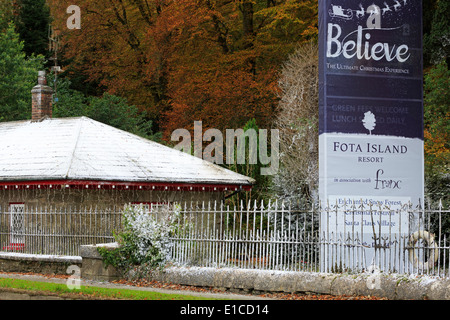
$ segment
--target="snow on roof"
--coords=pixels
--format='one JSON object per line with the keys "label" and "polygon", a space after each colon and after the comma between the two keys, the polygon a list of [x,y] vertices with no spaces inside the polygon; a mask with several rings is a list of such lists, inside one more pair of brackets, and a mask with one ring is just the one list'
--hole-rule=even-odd
{"label": "snow on roof", "polygon": [[87,180],[139,182],[188,183],[214,184],[250,185],[254,183],[253,179],[226,169],[196,157],[93,120],[86,117],[62,118],[47,119],[40,122],[22,121],[0,123],[0,182],[11,181],[62,180]]}

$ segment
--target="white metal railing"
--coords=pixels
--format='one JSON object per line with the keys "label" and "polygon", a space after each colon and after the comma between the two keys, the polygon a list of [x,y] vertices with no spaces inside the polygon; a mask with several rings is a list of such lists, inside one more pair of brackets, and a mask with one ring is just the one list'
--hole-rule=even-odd
{"label": "white metal railing", "polygon": [[121,212],[117,210],[98,210],[94,208],[44,208],[20,206],[13,209],[0,211],[0,251],[7,252],[17,252],[22,253],[79,256],[79,245],[114,242],[113,230],[119,230],[121,225]]}
{"label": "white metal railing", "polygon": [[264,205],[233,208],[215,203],[209,203],[198,206],[184,206],[180,216],[178,233],[173,238],[172,257],[173,261],[182,264],[216,267],[232,266],[242,268],[300,270],[316,270],[318,266],[318,231],[317,226],[318,216],[317,212],[297,212],[284,206],[276,208],[272,206],[265,208]]}
{"label": "white metal railing", "polygon": [[436,209],[413,208],[409,205],[393,208],[383,206],[361,205],[341,206],[337,205],[321,208],[311,207],[308,211],[275,201],[266,205],[253,203],[232,208],[215,203],[185,205],[181,211],[178,233],[172,237],[172,261],[182,265],[248,268],[278,270],[336,272],[361,272],[366,270],[375,269],[386,272],[428,274],[442,276],[450,276],[450,245],[448,237],[450,230],[450,210],[444,210],[441,205]]}
{"label": "white metal railing", "polygon": [[[358,205],[330,206],[326,208],[311,207],[307,210],[276,201],[266,204],[261,203],[243,204],[237,207],[226,206],[220,203],[186,203],[181,205],[181,210],[176,221],[177,232],[171,236],[171,259],[175,264],[192,266],[249,268],[254,269],[323,272],[360,272],[375,268],[387,272],[414,274],[427,274],[435,276],[450,276],[450,211],[439,206],[435,208],[412,208],[408,206],[393,208]],[[122,213],[120,209],[102,210],[91,208],[33,208],[22,206],[0,210],[0,251],[73,256],[79,255],[79,245],[114,242],[114,232],[120,232],[122,225]]]}

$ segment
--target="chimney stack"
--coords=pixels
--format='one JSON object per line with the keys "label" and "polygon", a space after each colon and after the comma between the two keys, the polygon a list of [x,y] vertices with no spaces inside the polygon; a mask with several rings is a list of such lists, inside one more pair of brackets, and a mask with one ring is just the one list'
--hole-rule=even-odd
{"label": "chimney stack", "polygon": [[38,71],[38,85],[34,86],[31,91],[32,95],[32,121],[37,121],[41,120],[45,117],[52,118],[52,99],[53,91],[51,87],[47,86],[45,71]]}

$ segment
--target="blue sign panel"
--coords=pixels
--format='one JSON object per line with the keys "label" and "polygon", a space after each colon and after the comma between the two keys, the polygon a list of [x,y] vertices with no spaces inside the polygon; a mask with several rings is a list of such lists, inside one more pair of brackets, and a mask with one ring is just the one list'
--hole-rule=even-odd
{"label": "blue sign panel", "polygon": [[320,7],[320,69],[321,101],[320,134],[333,132],[354,133],[364,133],[368,131],[360,119],[369,111],[374,115],[376,123],[370,133],[376,135],[389,135],[423,139],[422,110],[422,57],[421,2],[416,0],[381,0],[367,1],[323,0],[318,2]]}

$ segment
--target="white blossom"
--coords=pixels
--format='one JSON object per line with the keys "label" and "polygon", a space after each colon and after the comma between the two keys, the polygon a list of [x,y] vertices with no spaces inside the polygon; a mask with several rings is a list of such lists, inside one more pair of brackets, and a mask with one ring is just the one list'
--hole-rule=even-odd
{"label": "white blossom", "polygon": [[124,216],[126,223],[125,227],[133,235],[134,241],[138,249],[137,255],[140,261],[145,261],[153,258],[156,260],[161,260],[160,263],[165,263],[170,257],[170,251],[172,244],[169,237],[176,231],[176,222],[180,212],[180,208],[176,206],[170,210],[167,206],[167,209],[157,214],[144,210],[143,206],[127,206],[124,211]]}

